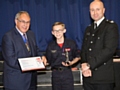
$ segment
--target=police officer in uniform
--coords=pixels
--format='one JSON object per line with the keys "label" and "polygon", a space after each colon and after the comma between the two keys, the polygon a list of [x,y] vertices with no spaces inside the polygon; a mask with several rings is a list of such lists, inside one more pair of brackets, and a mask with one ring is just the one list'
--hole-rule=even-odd
{"label": "police officer in uniform", "polygon": [[[91,25],[87,27],[85,33],[82,47],[81,54],[81,60],[82,64],[81,65],[83,77],[83,84],[84,90],[113,90],[114,86],[114,77],[113,60],[113,54],[114,54],[118,44],[118,27],[116,23],[112,21],[106,20],[106,18],[104,16],[105,9],[103,3],[100,1],[96,0],[96,1],[91,2],[90,7],[90,12],[91,18],[95,21]],[[95,22],[96,24],[94,24]],[[97,24],[97,26],[95,25]]]}
{"label": "police officer in uniform", "polygon": [[61,22],[55,22],[53,25],[52,30],[52,34],[55,36],[56,40],[51,42],[48,46],[46,52],[46,57],[48,61],[48,62],[51,66],[52,72],[52,90],[74,90],[74,85],[73,87],[74,82],[73,81],[73,77],[72,73],[71,68],[72,65],[80,60],[80,53],[78,49],[77,48],[76,43],[72,40],[64,38],[64,34],[66,31],[65,26],[66,25]]}

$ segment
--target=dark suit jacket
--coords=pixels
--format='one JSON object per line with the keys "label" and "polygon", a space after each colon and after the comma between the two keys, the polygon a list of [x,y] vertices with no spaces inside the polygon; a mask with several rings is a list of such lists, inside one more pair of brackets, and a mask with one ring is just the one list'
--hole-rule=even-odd
{"label": "dark suit jacket", "polygon": [[30,85],[36,86],[36,71],[22,72],[21,71],[21,70],[20,66],[18,62],[18,58],[32,57],[35,56],[41,55],[41,54],[38,48],[37,49],[36,40],[33,32],[29,30],[26,34],[27,34],[27,36],[31,52],[29,55],[29,51],[28,53],[27,49],[21,35],[20,34],[16,29],[15,27],[14,29],[13,29],[9,31],[3,36],[2,43],[2,51],[4,59],[4,84],[5,88],[8,88],[12,90],[29,90],[27,89],[31,86]]}
{"label": "dark suit jacket", "polygon": [[95,31],[93,28],[93,24],[92,24],[86,28],[86,31],[84,37],[81,53],[81,61],[82,63],[87,62],[90,64],[90,68],[92,71],[92,77],[90,77],[84,78],[84,82],[85,81],[93,83],[112,83],[114,82],[114,78],[113,61],[113,54],[114,54],[116,49],[118,45],[118,29],[117,25],[113,21],[109,21],[105,19],[104,19]]}

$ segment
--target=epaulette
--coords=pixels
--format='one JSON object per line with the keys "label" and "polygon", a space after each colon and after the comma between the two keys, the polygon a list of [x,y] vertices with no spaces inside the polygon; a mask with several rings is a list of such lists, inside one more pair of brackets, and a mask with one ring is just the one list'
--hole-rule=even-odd
{"label": "epaulette", "polygon": [[112,20],[107,20],[109,19],[105,20],[110,23],[114,23],[114,21]]}

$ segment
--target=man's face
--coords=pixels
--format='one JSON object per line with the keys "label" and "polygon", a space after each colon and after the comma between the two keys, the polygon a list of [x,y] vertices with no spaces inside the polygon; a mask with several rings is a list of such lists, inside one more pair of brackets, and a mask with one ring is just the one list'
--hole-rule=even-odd
{"label": "man's face", "polygon": [[19,18],[17,19],[15,19],[16,26],[22,33],[26,33],[28,31],[30,24],[30,17],[26,14],[21,14]]}
{"label": "man's face", "polygon": [[66,29],[63,29],[65,28],[61,25],[55,25],[57,26],[53,26],[52,34],[57,38],[55,39],[61,39],[64,35],[65,31],[66,33]]}
{"label": "man's face", "polygon": [[105,9],[102,2],[92,2],[90,5],[90,12],[91,18],[95,21],[97,21],[101,19],[104,15]]}

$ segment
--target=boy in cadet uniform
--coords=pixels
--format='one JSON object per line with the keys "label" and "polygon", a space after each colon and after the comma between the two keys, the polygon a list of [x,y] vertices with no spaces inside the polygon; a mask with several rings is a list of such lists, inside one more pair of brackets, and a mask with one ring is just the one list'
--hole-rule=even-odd
{"label": "boy in cadet uniform", "polygon": [[61,22],[55,22],[52,27],[52,34],[55,36],[56,40],[51,42],[48,46],[46,52],[46,57],[48,61],[49,65],[50,64],[52,71],[52,90],[74,90],[74,86],[73,77],[71,69],[71,66],[80,60],[80,53],[78,49],[77,48],[76,44],[73,40],[67,39],[64,37],[64,33],[66,32],[65,26],[66,25]]}

